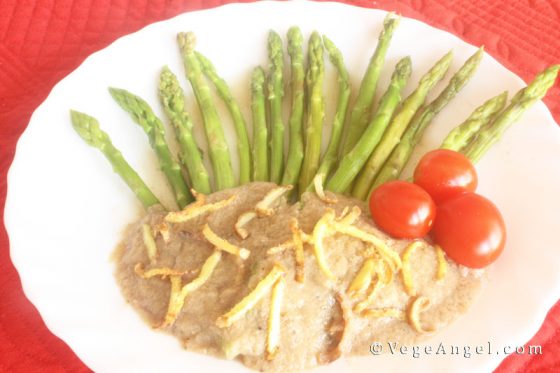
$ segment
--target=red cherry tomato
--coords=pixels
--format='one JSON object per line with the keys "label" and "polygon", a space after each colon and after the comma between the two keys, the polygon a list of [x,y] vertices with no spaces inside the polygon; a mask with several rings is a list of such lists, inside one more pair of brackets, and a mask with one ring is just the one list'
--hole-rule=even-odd
{"label": "red cherry tomato", "polygon": [[383,184],[372,192],[369,202],[370,211],[373,219],[380,228],[392,236],[399,238],[419,238],[425,236],[430,230],[434,220],[435,214],[435,205],[429,194],[416,184],[402,181],[394,181]]}
{"label": "red cherry tomato", "polygon": [[487,266],[495,260],[503,250],[506,238],[506,233],[504,221],[497,207],[489,200],[479,195],[470,192],[450,199],[438,206],[437,214],[432,231],[434,241],[439,244],[451,259],[460,264],[473,268],[482,268]]}
{"label": "red cherry tomato", "polygon": [[460,153],[451,150],[443,149],[437,149],[426,154],[422,157],[417,166],[414,173],[414,182],[426,190],[437,204],[442,202],[451,197],[467,192],[475,192],[477,185],[477,175],[474,166],[467,157]]}

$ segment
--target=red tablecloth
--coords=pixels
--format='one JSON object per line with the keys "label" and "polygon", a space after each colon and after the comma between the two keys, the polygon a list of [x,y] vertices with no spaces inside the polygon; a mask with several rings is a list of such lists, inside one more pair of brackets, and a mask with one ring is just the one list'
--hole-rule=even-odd
{"label": "red tablecloth", "polygon": [[[120,36],[137,30],[150,23],[169,18],[182,12],[219,6],[234,1],[222,0],[190,1],[169,0],[0,0],[0,207],[3,212],[6,190],[6,173],[14,154],[17,139],[26,126],[33,111],[46,97],[53,85],[74,69],[91,53],[104,47]],[[556,0],[453,0],[403,0],[399,1],[345,1],[355,5],[393,10],[451,32],[472,44],[486,46],[486,50],[504,65],[527,81],[547,65],[560,62],[560,1]],[[36,310],[23,295],[19,278],[9,258],[8,240],[4,227],[0,225],[0,371],[28,372],[41,371],[69,371],[76,372],[88,370],[67,345],[48,331]],[[511,355],[500,366],[499,371],[527,371],[560,370],[560,302],[550,312],[542,328],[530,343],[543,345],[543,355]],[[557,82],[545,101],[555,118],[560,122],[560,86]]]}

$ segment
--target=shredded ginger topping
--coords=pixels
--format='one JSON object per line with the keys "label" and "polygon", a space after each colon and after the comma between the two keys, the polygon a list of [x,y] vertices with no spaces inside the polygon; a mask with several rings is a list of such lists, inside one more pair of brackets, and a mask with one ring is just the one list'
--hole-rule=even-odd
{"label": "shredded ginger topping", "polygon": [[236,199],[235,194],[224,200],[213,203],[205,204],[205,196],[202,194],[196,194],[196,198],[197,198],[195,202],[187,206],[183,210],[176,212],[170,212],[166,215],[165,220],[171,223],[182,223],[207,213],[210,212],[216,211],[228,205]]}
{"label": "shredded ginger topping", "polygon": [[286,272],[285,268],[279,264],[275,264],[271,270],[257,285],[253,291],[246,296],[229,311],[217,319],[216,324],[218,327],[223,328],[231,326],[234,322],[240,319],[262,299],[268,292],[280,277],[284,276]]}

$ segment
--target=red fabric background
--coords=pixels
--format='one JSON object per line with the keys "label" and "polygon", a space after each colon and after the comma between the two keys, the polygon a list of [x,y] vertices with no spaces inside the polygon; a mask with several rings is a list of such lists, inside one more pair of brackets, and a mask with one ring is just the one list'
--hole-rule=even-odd
{"label": "red fabric background", "polygon": [[[0,207],[3,212],[6,192],[6,174],[13,157],[17,139],[26,126],[33,111],[46,97],[54,84],[73,70],[91,53],[104,47],[122,35],[133,32],[150,23],[169,18],[185,11],[215,7],[235,1],[223,0],[187,1],[183,0],[0,0]],[[547,65],[560,62],[560,1],[556,0],[414,0],[388,1],[345,1],[355,5],[393,10],[451,32],[472,44],[486,46],[486,50],[504,65],[527,81]],[[52,372],[77,372],[88,371],[67,345],[48,331],[36,310],[23,295],[19,278],[9,258],[9,243],[2,221],[0,228],[0,371],[21,372],[47,371]],[[530,343],[543,345],[543,356],[512,355],[503,362],[498,371],[528,372],[560,369],[560,302],[550,312],[542,328]],[[560,84],[556,83],[545,101],[557,121],[560,121]]]}

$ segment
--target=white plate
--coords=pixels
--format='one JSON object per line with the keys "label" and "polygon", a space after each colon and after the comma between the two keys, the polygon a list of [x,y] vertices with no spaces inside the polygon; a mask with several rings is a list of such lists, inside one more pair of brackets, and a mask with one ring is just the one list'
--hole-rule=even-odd
{"label": "white plate", "polygon": [[[154,331],[142,322],[133,309],[125,303],[113,279],[113,267],[109,259],[124,227],[138,216],[142,208],[98,151],[87,146],[71,129],[68,110],[74,108],[95,115],[126,157],[164,202],[170,203],[170,194],[144,133],[112,100],[107,91],[108,86],[123,87],[141,95],[161,114],[156,95],[156,80],[161,66],[167,64],[182,77],[182,68],[174,37],[178,31],[194,30],[198,35],[199,49],[214,61],[219,71],[230,83],[248,118],[249,76],[253,65],[267,65],[265,43],[268,29],[272,28],[284,34],[290,25],[301,25],[305,35],[316,29],[328,35],[343,51],[356,88],[375,45],[385,12],[329,3],[291,2],[287,3],[264,2],[247,5],[232,5],[208,11],[189,13],[148,27],[134,34],[121,38],[106,49],[91,56],[75,71],[57,85],[43,104],[36,110],[28,127],[19,141],[15,158],[9,173],[5,218],[11,244],[11,257],[21,276],[26,295],[36,305],[50,330],[64,340],[88,366],[96,371],[243,371],[242,365],[184,351],[173,337]],[[471,371],[492,370],[504,358],[503,347],[522,345],[537,331],[549,309],[560,296],[560,254],[558,246],[560,199],[560,131],[543,103],[537,103],[479,163],[480,192],[493,200],[504,214],[509,235],[505,253],[490,270],[490,282],[467,315],[426,343],[435,347],[443,341],[448,355],[411,356],[386,354],[339,361],[320,370],[336,372],[340,369],[390,371]],[[414,71],[407,91],[415,87],[420,75],[448,50],[453,49],[455,58],[451,71],[456,70],[476,49],[447,33],[410,19],[403,19],[393,39],[379,86],[383,91],[396,60],[405,55],[412,56]],[[524,85],[520,79],[486,55],[475,77],[438,117],[428,131],[415,157],[438,144],[451,127],[459,123],[480,103],[503,90],[516,91]],[[493,351],[476,356],[474,347],[489,343]],[[333,93],[336,79],[329,67],[326,88]],[[185,85],[191,111],[199,124],[190,89]],[[450,344],[461,346],[461,355],[450,355]],[[464,357],[463,346],[472,346],[473,357]],[[332,102],[337,95],[328,94],[328,102]],[[329,104],[328,119],[334,105]]]}

